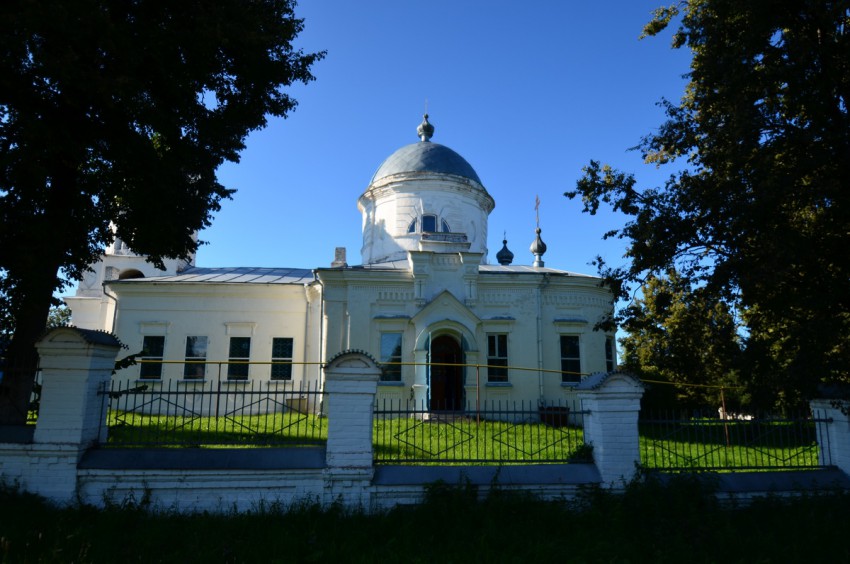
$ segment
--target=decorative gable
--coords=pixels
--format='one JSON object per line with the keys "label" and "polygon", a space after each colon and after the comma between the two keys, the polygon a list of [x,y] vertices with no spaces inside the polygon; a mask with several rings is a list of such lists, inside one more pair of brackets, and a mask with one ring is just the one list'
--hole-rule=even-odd
{"label": "decorative gable", "polygon": [[481,319],[449,291],[445,290],[439,294],[421,309],[411,320],[417,328],[430,327],[443,322],[452,321],[463,325],[469,332],[474,334],[477,326],[481,323]]}

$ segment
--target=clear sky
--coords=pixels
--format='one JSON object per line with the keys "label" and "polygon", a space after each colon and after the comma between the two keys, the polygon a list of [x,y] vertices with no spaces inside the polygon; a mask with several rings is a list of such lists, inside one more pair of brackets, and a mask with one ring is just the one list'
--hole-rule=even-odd
{"label": "clear sky", "polygon": [[219,176],[224,185],[238,190],[199,237],[208,243],[198,251],[197,266],[267,266],[311,268],[330,265],[335,247],[347,247],[349,264],[360,264],[361,218],[355,203],[384,159],[401,146],[417,141],[416,130],[426,106],[435,130],[433,141],[454,149],[472,165],[497,204],[489,219],[489,263],[494,263],[505,231],[515,264],[530,264],[535,224],[535,196],[539,194],[541,234],[549,249],[543,259],[548,267],[593,274],[596,268],[588,264],[599,253],[611,264],[622,264],[623,242],[602,240],[603,232],[621,226],[625,218],[605,212],[593,217],[580,213],[582,203],[565,199],[589,159],[598,159],[635,174],[643,183],[657,183],[667,174],[641,162],[639,153],[627,150],[662,123],[664,114],[655,104],[663,97],[677,101],[682,95],[690,58],[688,51],[670,49],[671,33],[638,41],[642,28],[662,0],[613,0],[606,2],[559,0],[431,0],[302,0],[295,12],[306,21],[297,45],[306,51],[327,50],[327,56],[314,67],[315,82],[289,90],[300,104],[287,119],[272,119],[267,128],[250,135],[240,164],[222,166]]}

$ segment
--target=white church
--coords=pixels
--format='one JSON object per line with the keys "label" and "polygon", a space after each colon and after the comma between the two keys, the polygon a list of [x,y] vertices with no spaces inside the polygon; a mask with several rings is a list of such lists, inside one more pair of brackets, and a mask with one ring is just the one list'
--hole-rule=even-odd
{"label": "white church", "polygon": [[158,383],[196,387],[221,382],[238,387],[247,383],[278,389],[321,380],[322,365],[344,350],[364,350],[383,365],[378,398],[421,400],[434,409],[462,409],[468,400],[546,402],[569,400],[577,383],[591,373],[612,371],[616,366],[614,334],[593,330],[598,320],[612,313],[613,297],[597,277],[544,267],[545,247],[539,230],[530,250],[535,259],[531,265],[515,265],[505,242],[495,257],[498,264],[488,264],[488,217],[496,204],[471,165],[454,150],[431,141],[434,129],[426,116],[417,129],[420,141],[398,149],[381,164],[357,202],[362,218],[361,265],[347,265],[344,249],[336,249],[336,259],[329,267],[297,268],[197,267],[192,262],[170,261],[159,271],[117,239],[79,285],[76,295],[66,298],[75,326],[111,332],[147,362],[122,370],[118,375],[154,385]]}

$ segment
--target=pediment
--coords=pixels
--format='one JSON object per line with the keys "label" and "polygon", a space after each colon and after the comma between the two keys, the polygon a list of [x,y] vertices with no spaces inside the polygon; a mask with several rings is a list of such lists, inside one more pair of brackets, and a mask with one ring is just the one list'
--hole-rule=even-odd
{"label": "pediment", "polygon": [[474,330],[481,321],[479,317],[474,313],[448,290],[444,290],[427,304],[412,318],[412,322],[417,326],[428,326],[440,321],[452,320],[460,323],[472,330]]}

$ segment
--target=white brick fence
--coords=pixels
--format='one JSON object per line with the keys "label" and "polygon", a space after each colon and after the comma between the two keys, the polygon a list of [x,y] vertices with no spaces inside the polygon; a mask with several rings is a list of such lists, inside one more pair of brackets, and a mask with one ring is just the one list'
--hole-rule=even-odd
{"label": "white brick fence", "polygon": [[[261,505],[311,502],[377,509],[421,501],[427,484],[440,480],[450,484],[468,483],[477,486],[483,496],[491,487],[527,491],[543,498],[571,498],[580,487],[592,484],[619,487],[633,476],[639,457],[637,422],[643,387],[634,377],[620,373],[594,375],[583,381],[578,390],[585,412],[585,440],[593,446],[594,463],[495,467],[381,466],[373,465],[372,416],[380,370],[368,354],[352,350],[337,356],[325,366],[325,391],[327,395],[328,439],[326,448],[198,449],[92,449],[98,436],[106,437],[105,418],[97,390],[109,381],[120,344],[112,335],[71,328],[57,328],[47,334],[38,345],[42,370],[42,397],[38,423],[30,442],[0,442],[0,481],[63,503],[81,502],[96,505],[146,499],[156,508],[185,511],[254,509]],[[829,429],[833,460],[839,469],[829,476],[845,479],[850,467],[850,419],[826,403],[820,406],[836,421]]]}

